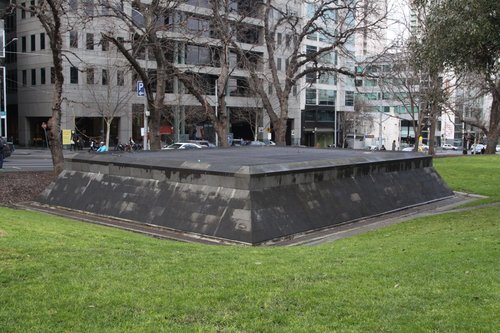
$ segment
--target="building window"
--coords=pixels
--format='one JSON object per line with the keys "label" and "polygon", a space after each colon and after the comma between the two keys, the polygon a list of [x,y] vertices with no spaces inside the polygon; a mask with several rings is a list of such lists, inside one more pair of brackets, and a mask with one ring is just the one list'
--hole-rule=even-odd
{"label": "building window", "polygon": [[186,21],[186,26],[188,30],[192,33],[198,35],[196,36],[201,36],[210,37],[211,34],[210,23],[207,19],[205,19],[197,17],[188,17]]}
{"label": "building window", "polygon": [[333,122],[334,120],[334,110],[317,110],[317,115],[316,113],[317,121],[320,122]]}
{"label": "building window", "polygon": [[203,46],[189,45],[186,48],[186,64],[199,65],[208,65],[212,63],[211,54],[211,50],[207,47]]}
{"label": "building window", "polygon": [[99,2],[101,7],[101,11],[102,15],[109,15],[109,10],[110,4],[109,0],[102,0]]}
{"label": "building window", "polygon": [[31,42],[30,49],[32,52],[36,50],[36,37],[34,34],[30,36]]}
{"label": "building window", "polygon": [[87,80],[87,84],[92,85],[95,83],[94,76],[94,68],[87,68],[86,71]]}
{"label": "building window", "polygon": [[78,48],[78,33],[75,31],[70,31],[70,47],[73,48]]}
{"label": "building window", "polygon": [[35,2],[36,1],[32,0],[30,2],[30,8],[31,12],[30,13],[30,17],[34,17],[35,15],[34,11],[35,9]]}
{"label": "building window", "polygon": [[22,70],[22,85],[24,88],[27,84],[27,72],[26,70]]}
{"label": "building window", "polygon": [[82,6],[85,14],[89,16],[90,16],[94,15],[94,5],[93,0],[82,0]]}
{"label": "building window", "polygon": [[51,67],[50,70],[51,80],[51,84],[54,84],[55,82],[55,71],[54,67]]}
{"label": "building window", "polygon": [[281,58],[277,58],[277,64],[276,66],[278,71],[281,71],[282,67],[282,60]]}
{"label": "building window", "polygon": [[26,3],[21,3],[21,7],[23,7],[23,9],[21,9],[21,19],[25,19],[26,17],[26,12],[24,8],[26,7]]}
{"label": "building window", "polygon": [[108,51],[109,49],[109,41],[105,39],[101,39],[101,43],[102,51]]}
{"label": "building window", "polygon": [[71,67],[70,70],[70,83],[73,84],[78,84],[78,68],[76,67]]}
{"label": "building window", "polygon": [[45,68],[41,68],[40,71],[40,84],[46,84],[46,72]]}
{"label": "building window", "polygon": [[354,104],[354,92],[352,91],[346,91],[345,94],[345,106],[353,106]]}
{"label": "building window", "polygon": [[309,40],[316,41],[317,39],[317,33],[311,33],[307,35],[307,39]]}
{"label": "building window", "polygon": [[273,88],[272,84],[269,84],[268,87],[268,95],[272,95],[273,93]]}
{"label": "building window", "polygon": [[304,102],[308,105],[316,105],[317,103],[317,94],[316,89],[306,89],[306,102]]}
{"label": "building window", "polygon": [[78,8],[78,0],[69,0],[69,6],[72,11],[76,11]]}
{"label": "building window", "polygon": [[45,49],[45,33],[40,33],[40,49],[43,50]]}
{"label": "building window", "polygon": [[87,33],[86,36],[86,49],[89,50],[94,50],[94,34],[90,33]]}
{"label": "building window", "polygon": [[281,45],[282,43],[282,33],[277,33],[277,45]]}
{"label": "building window", "polygon": [[108,71],[107,69],[103,69],[102,72],[102,85],[108,85]]}
{"label": "building window", "polygon": [[306,74],[306,83],[311,84],[316,83],[316,81],[317,73],[315,72],[311,72]]}
{"label": "building window", "polygon": [[321,56],[321,62],[325,64],[332,64],[336,65],[337,63],[337,53],[335,52],[328,52],[330,53],[326,53]]}
{"label": "building window", "polygon": [[332,73],[334,72],[330,73],[322,73],[320,74],[319,83],[324,84],[332,85],[336,85],[337,83],[337,77],[336,73]]}
{"label": "building window", "polygon": [[306,54],[313,54],[317,52],[317,47],[315,46],[310,45],[306,45]]}
{"label": "building window", "polygon": [[26,38],[24,35],[22,38],[21,36],[21,52],[26,53],[26,49],[27,45]]}
{"label": "building window", "polygon": [[36,69],[31,69],[31,85],[36,85]]}
{"label": "building window", "polygon": [[335,105],[336,95],[336,91],[334,90],[324,90],[320,89],[319,91],[318,98],[319,105],[328,105],[333,106]]}
{"label": "building window", "polygon": [[120,86],[124,86],[124,72],[122,70],[118,70],[117,73],[117,85]]}

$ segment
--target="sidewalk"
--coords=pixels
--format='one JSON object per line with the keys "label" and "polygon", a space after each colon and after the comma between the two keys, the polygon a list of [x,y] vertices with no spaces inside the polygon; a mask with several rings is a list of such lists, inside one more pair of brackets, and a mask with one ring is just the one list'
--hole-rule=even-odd
{"label": "sidewalk", "polygon": [[[49,149],[45,148],[26,148],[22,147],[24,148],[16,148],[12,153],[11,157],[18,156],[49,156],[51,155],[51,151]],[[85,152],[87,151],[85,150],[74,151],[67,149],[63,149],[63,153],[64,157],[67,157],[72,156],[78,153]]]}

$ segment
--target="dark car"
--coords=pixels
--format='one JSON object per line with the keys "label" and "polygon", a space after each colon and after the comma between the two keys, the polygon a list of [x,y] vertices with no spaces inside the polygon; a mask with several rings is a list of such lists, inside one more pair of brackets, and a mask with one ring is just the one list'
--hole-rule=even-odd
{"label": "dark car", "polygon": [[3,157],[6,158],[10,156],[11,156],[11,149],[5,138],[1,137],[0,136],[0,141],[2,141],[3,149]]}

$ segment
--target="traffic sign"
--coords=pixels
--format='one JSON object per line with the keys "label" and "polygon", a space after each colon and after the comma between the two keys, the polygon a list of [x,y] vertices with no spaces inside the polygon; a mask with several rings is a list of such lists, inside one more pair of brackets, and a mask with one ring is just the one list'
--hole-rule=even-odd
{"label": "traffic sign", "polygon": [[145,96],[145,87],[143,81],[137,81],[137,96],[141,97]]}

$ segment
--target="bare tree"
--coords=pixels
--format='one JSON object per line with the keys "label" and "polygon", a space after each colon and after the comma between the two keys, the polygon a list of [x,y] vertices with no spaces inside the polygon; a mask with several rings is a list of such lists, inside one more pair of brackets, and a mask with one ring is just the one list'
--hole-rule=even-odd
{"label": "bare tree", "polygon": [[342,139],[342,147],[346,149],[349,135],[353,135],[353,141],[360,138],[364,138],[365,133],[361,133],[357,137],[358,129],[362,128],[366,130],[372,129],[374,125],[374,120],[373,113],[376,108],[372,105],[362,98],[359,97],[354,100],[354,112],[344,112],[340,119],[339,124],[340,129],[341,127]]}
{"label": "bare tree", "polygon": [[[292,2],[267,0],[262,2],[262,12],[264,43],[267,52],[265,60],[268,69],[262,71],[255,67],[248,66],[251,85],[259,96],[265,109],[271,120],[277,144],[284,145],[288,115],[290,93],[302,78],[312,73],[322,74],[332,72],[354,76],[353,69],[341,66],[334,60],[338,54],[348,57],[354,55],[345,47],[356,33],[372,35],[383,29],[387,11],[384,2],[372,1],[328,0],[316,1],[308,3],[308,14],[300,18],[295,11]],[[304,49],[305,42],[308,36],[320,33],[322,40],[329,41],[322,46],[315,49]],[[250,63],[246,53],[239,43],[233,40],[233,46],[241,57],[247,57],[247,62]],[[280,45],[276,39],[277,33],[285,36],[285,42]],[[285,58],[285,68],[283,72],[280,68],[280,62]],[[265,87],[269,84],[273,86],[273,95]]]}
{"label": "bare tree", "polygon": [[125,84],[125,79],[126,75],[129,71],[129,66],[118,59],[108,57],[105,66],[101,72],[102,74],[108,76],[105,78],[107,84],[103,86],[98,86],[94,84],[94,67],[89,66],[86,70],[87,76],[87,87],[92,100],[83,103],[91,109],[102,117],[106,125],[105,136],[105,142],[108,147],[110,146],[110,133],[111,125],[114,119],[125,114],[130,100],[132,96],[128,88]]}
{"label": "bare tree", "polygon": [[[382,95],[380,98],[393,100],[398,104],[397,108],[404,112],[410,118],[415,138],[415,143],[414,150],[418,151],[419,140],[418,139],[427,126],[426,122],[429,115],[427,107],[425,92],[422,85],[425,81],[422,76],[421,71],[413,66],[408,52],[404,51],[386,55],[380,60],[382,65],[377,66],[378,77],[373,79],[379,87]],[[386,70],[382,70],[383,65]]]}
{"label": "bare tree", "polygon": [[62,149],[61,132],[61,121],[64,77],[63,72],[63,33],[67,31],[69,22],[64,22],[67,12],[67,1],[59,0],[41,0],[35,3],[32,3],[26,6],[27,2],[15,1],[11,2],[11,6],[12,10],[19,9],[32,13],[37,17],[44,29],[49,39],[49,43],[54,67],[54,92],[52,100],[52,115],[48,122],[48,138],[54,169],[56,175],[63,171],[64,167],[64,158]]}
{"label": "bare tree", "polygon": [[[163,35],[173,30],[171,20],[179,3],[178,1],[168,1],[156,0],[146,3],[139,1],[123,2],[117,5],[103,0],[100,5],[108,10],[100,16],[118,18],[123,25],[122,29],[130,38],[124,39],[121,34],[114,31],[102,33],[103,39],[112,42],[125,57],[144,84],[147,103],[147,110],[150,111],[149,127],[151,134],[151,149],[161,149],[160,130],[162,114],[166,108],[164,103],[166,91],[166,81],[173,72],[172,58],[175,44]],[[152,68],[147,65],[149,60]],[[143,58],[145,62],[139,61]]]}

